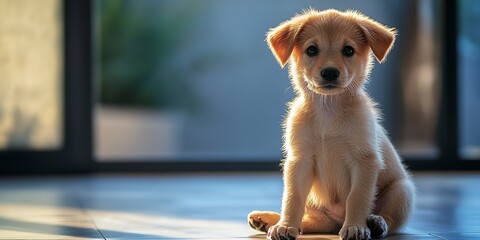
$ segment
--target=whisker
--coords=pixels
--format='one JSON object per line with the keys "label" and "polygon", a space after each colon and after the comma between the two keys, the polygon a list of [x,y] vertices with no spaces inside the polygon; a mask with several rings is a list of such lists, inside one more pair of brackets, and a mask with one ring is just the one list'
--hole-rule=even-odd
{"label": "whisker", "polygon": [[292,87],[292,85],[291,85],[285,89],[284,94],[288,92],[287,91],[291,89]]}

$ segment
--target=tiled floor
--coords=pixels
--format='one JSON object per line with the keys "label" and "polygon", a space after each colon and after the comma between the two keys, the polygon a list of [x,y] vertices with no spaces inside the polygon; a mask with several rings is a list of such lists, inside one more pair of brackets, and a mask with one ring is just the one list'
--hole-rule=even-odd
{"label": "tiled floor", "polygon": [[[59,177],[30,177],[0,178],[0,239],[208,239],[262,239],[266,236],[249,229],[245,216],[253,209],[279,211],[282,185],[280,174],[268,173],[252,174],[198,175],[114,175]],[[418,192],[417,208],[413,217],[401,235],[392,236],[388,239],[480,239],[480,174],[414,174]],[[303,235],[300,239],[339,239],[334,235]]]}

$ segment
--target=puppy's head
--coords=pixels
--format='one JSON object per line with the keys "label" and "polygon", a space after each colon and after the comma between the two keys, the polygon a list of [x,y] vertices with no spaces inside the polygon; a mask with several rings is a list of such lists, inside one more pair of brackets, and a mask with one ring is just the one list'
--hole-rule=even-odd
{"label": "puppy's head", "polygon": [[283,67],[290,61],[294,84],[303,91],[312,91],[317,94],[332,95],[341,93],[347,90],[353,91],[361,87],[368,75],[371,67],[371,52],[379,62],[383,61],[391,48],[395,39],[395,31],[380,24],[357,12],[350,11],[344,12],[333,10],[320,11],[308,10],[270,30],[267,35],[267,42],[278,62]]}

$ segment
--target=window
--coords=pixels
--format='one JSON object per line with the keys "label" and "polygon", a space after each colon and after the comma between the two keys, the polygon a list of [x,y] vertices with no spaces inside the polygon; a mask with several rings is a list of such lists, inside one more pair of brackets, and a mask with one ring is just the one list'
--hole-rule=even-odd
{"label": "window", "polygon": [[0,85],[0,150],[57,150],[63,146],[63,99],[62,95],[63,65],[63,46],[62,5],[60,0],[50,0],[34,1],[22,0],[14,1],[0,0],[0,74],[1,78]]}
{"label": "window", "polygon": [[89,119],[91,108],[90,55],[90,1],[30,0],[0,0],[0,72],[2,76],[0,82],[0,173],[12,174],[16,173],[59,172],[82,172],[91,169],[91,128]]}
{"label": "window", "polygon": [[264,41],[266,31],[309,6],[317,8],[356,9],[376,20],[398,30],[397,40],[385,63],[376,63],[367,90],[383,111],[383,123],[392,141],[411,169],[436,170],[480,169],[480,134],[478,130],[479,87],[477,82],[479,4],[472,0],[446,1],[425,0],[419,1],[306,1],[268,0],[264,1],[180,0],[68,0],[0,0],[0,123],[0,173],[113,171],[222,171],[277,170],[281,157],[281,127],[286,104],[293,96],[286,70],[279,67]]}
{"label": "window", "polygon": [[480,31],[478,27],[480,24],[480,1],[463,0],[458,2],[459,8],[459,14],[458,51],[458,65],[459,87],[459,122],[460,156],[464,159],[480,159],[480,127],[477,126],[480,122],[480,83],[479,79],[480,53]]}
{"label": "window", "polygon": [[442,51],[438,41],[440,9],[437,1],[368,1],[360,3],[295,1],[203,1],[179,0],[171,1],[98,0],[94,2],[95,50],[95,77],[97,100],[95,107],[95,153],[99,161],[140,161],[144,160],[175,161],[190,160],[194,161],[215,160],[268,161],[277,162],[282,158],[281,147],[282,123],[286,103],[293,98],[287,71],[279,67],[264,41],[268,29],[291,17],[296,13],[311,6],[317,8],[357,9],[376,20],[399,30],[396,45],[385,63],[374,68],[368,89],[384,113],[384,124],[395,144],[405,155],[433,159],[438,155],[436,136],[439,105],[440,68]]}

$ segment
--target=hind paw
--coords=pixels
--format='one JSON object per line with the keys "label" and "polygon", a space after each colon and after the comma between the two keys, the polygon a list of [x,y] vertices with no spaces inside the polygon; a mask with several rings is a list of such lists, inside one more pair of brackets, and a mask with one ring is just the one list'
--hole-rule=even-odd
{"label": "hind paw", "polygon": [[248,222],[251,228],[255,230],[267,233],[269,228],[274,225],[278,222],[280,218],[279,214],[272,212],[271,212],[252,211],[248,216]]}
{"label": "hind paw", "polygon": [[383,217],[376,215],[372,214],[368,216],[367,221],[367,225],[371,232],[372,239],[373,238],[384,238],[387,236],[388,232],[388,227]]}

